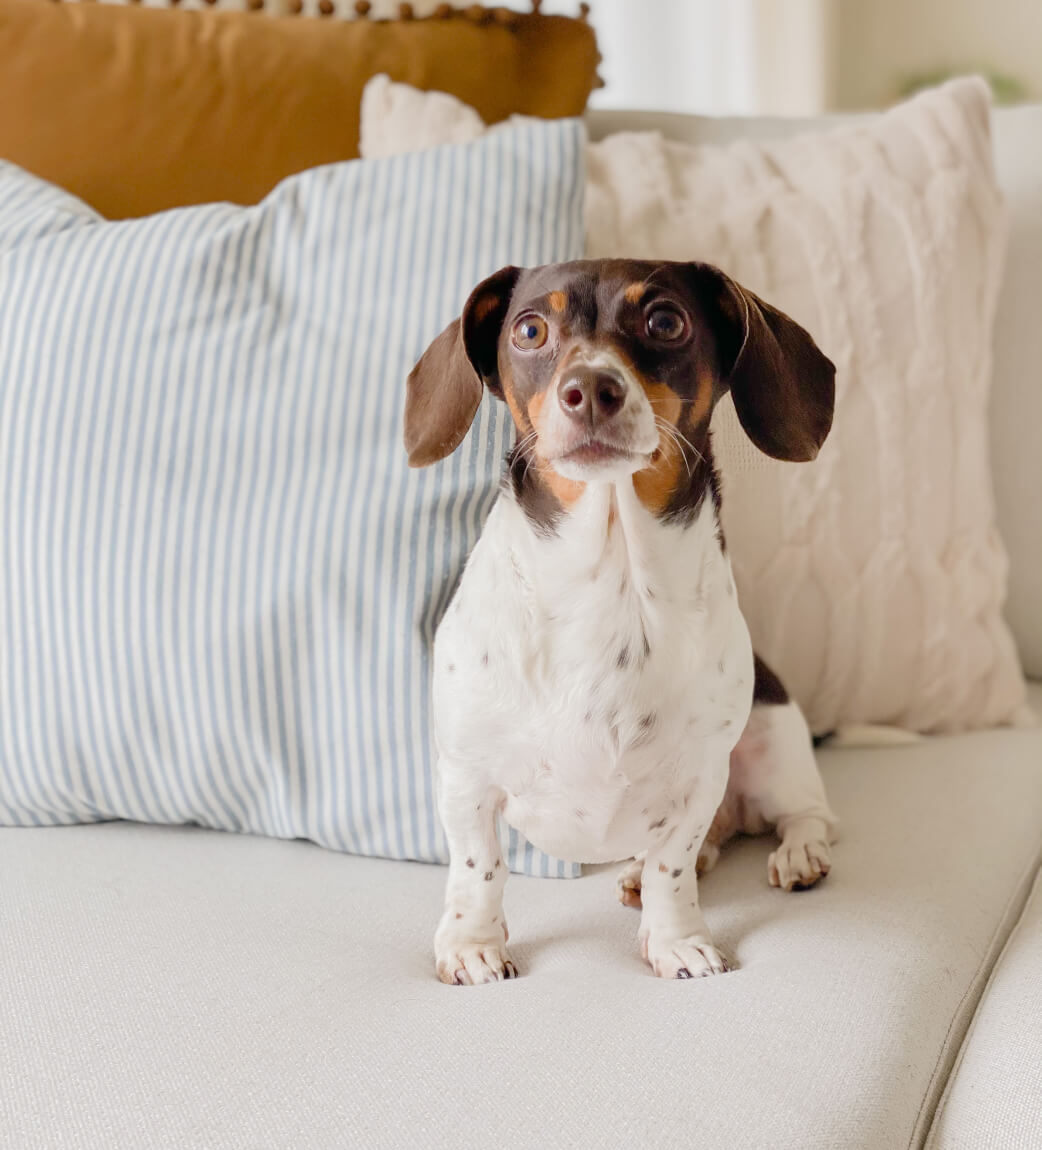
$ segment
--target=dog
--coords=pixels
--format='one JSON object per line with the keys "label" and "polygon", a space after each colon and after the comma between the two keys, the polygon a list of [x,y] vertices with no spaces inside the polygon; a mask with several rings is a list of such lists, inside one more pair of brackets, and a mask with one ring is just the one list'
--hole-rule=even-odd
{"label": "dog", "polygon": [[779,460],[814,459],[832,424],[835,369],[805,330],[716,269],[703,263],[596,260],[499,271],[475,287],[460,315],[425,351],[408,378],[403,437],[411,466],[427,466],[447,456],[464,440],[486,388],[508,405],[517,431],[499,496],[434,639],[433,672],[438,808],[451,852],[445,906],[435,937],[436,974],[446,984],[476,984],[516,977],[502,903],[506,872],[496,828],[499,814],[540,849],[569,861],[599,863],[633,859],[618,880],[621,901],[641,908],[639,938],[644,958],[659,977],[687,979],[729,970],[699,911],[698,880],[731,835],[776,829],[781,843],[769,858],[768,881],[787,890],[812,885],[828,873],[835,828],[804,717],[771,670],[752,652],[720,526],[720,493],[708,429],[715,404],[729,390],[742,428],[760,450]]}

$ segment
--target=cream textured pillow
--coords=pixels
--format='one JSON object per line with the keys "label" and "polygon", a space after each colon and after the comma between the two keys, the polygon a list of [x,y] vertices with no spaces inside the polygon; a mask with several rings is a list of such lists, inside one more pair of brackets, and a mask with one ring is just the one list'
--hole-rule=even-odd
{"label": "cream textured pillow", "polygon": [[[742,433],[728,399],[714,418],[714,445],[724,487],[724,523],[743,605],[757,650],[776,668],[818,732],[853,723],[890,724],[920,731],[953,731],[1015,721],[1024,706],[1024,686],[1011,635],[1001,615],[1008,561],[995,524],[986,424],[993,324],[1004,246],[1004,210],[992,167],[987,88],[973,79],[954,82],[858,123],[772,142],[739,141],[724,147],[673,143],[654,132],[622,132],[587,147],[587,255],[707,260],[803,324],[837,365],[837,408],[833,431],[814,464],[786,464],[760,455]],[[376,81],[362,107],[363,145],[377,139],[382,153],[418,143],[413,128],[422,118],[432,145],[448,134],[457,141],[484,130],[472,110],[445,98],[422,107],[411,90]]]}

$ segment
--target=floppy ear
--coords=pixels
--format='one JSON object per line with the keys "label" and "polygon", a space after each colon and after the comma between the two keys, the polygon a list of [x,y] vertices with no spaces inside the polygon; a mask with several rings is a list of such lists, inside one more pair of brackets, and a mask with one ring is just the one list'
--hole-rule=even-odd
{"label": "floppy ear", "polygon": [[759,299],[717,269],[704,264],[692,264],[692,269],[703,290],[715,292],[717,308],[713,331],[717,337],[725,386],[730,389],[740,422],[754,444],[767,455],[785,461],[808,461],[815,458],[832,425],[835,395],[835,366],[817,347],[809,333],[784,314]]}
{"label": "floppy ear", "polygon": [[467,301],[460,317],[453,321],[428,347],[408,377],[404,425],[404,440],[410,466],[421,467],[437,462],[452,452],[462,441],[468,431],[481,400],[483,383],[495,394],[501,395],[498,371],[498,342],[500,331],[520,269],[509,265],[477,285]]}

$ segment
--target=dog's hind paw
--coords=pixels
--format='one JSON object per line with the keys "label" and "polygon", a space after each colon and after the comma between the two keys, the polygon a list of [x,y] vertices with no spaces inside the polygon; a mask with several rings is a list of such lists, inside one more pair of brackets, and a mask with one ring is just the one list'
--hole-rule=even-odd
{"label": "dog's hind paw", "polygon": [[643,860],[635,859],[629,863],[619,875],[616,886],[617,895],[621,903],[625,906],[639,909],[642,905],[641,892],[643,869]]}
{"label": "dog's hind paw", "polygon": [[696,862],[696,873],[700,876],[710,871],[714,868],[720,857],[720,850],[718,846],[707,841],[703,845],[699,852]]}
{"label": "dog's hind paw", "polygon": [[828,874],[831,868],[831,857],[823,821],[816,819],[807,819],[793,824],[788,827],[780,845],[768,858],[768,878],[771,885],[789,891],[806,889],[816,884]]}

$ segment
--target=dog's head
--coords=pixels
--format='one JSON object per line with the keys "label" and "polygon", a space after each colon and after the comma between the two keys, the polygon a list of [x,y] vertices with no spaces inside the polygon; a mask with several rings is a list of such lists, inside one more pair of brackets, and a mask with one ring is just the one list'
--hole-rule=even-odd
{"label": "dog's head", "polygon": [[477,286],[459,317],[431,344],[409,376],[405,418],[405,443],[412,466],[426,466],[448,455],[463,440],[478,407],[483,386],[508,403],[518,434],[515,456],[524,460],[526,472],[561,504],[573,500],[587,482],[614,481],[632,474],[640,498],[658,512],[666,510],[691,474],[691,461],[705,456],[709,422],[715,402],[730,389],[742,427],[760,449],[774,458],[794,461],[813,460],[830,429],[834,402],[834,367],[800,326],[712,267],[703,264],[600,259],[526,269],[507,266]]}

